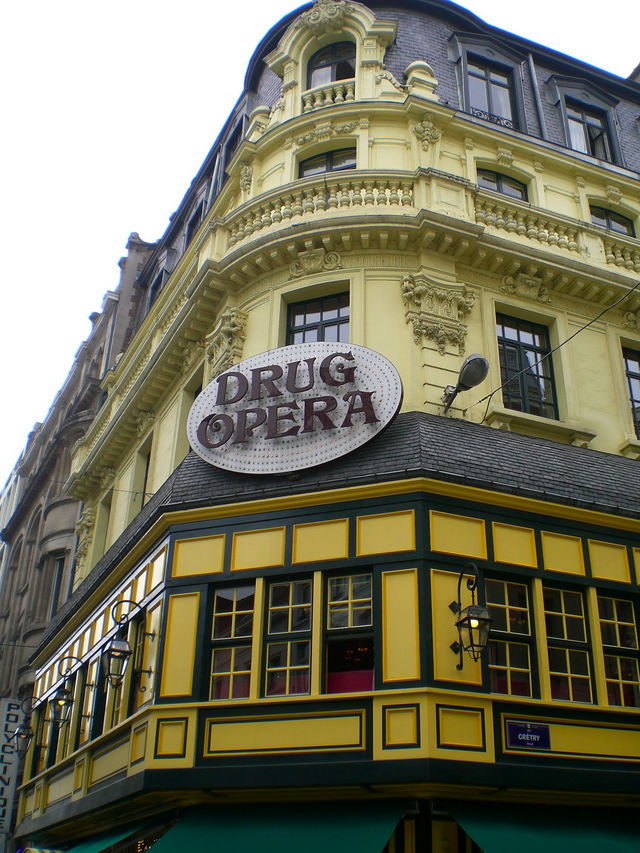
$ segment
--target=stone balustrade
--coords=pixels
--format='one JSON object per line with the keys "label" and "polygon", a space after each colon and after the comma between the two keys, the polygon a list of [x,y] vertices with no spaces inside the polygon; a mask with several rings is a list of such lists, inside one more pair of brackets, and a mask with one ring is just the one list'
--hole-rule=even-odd
{"label": "stone balustrade", "polygon": [[475,199],[475,221],[479,224],[527,237],[540,243],[565,249],[578,253],[578,227],[562,222],[560,218],[551,217],[533,209],[528,205],[519,206],[507,199],[502,201],[477,195]]}
{"label": "stone balustrade", "polygon": [[230,248],[252,234],[274,225],[303,217],[312,217],[328,211],[351,211],[384,207],[388,209],[399,208],[414,208],[414,180],[389,176],[385,178],[370,176],[365,173],[357,173],[350,171],[330,173],[291,185],[288,190],[280,189],[277,193],[266,194],[233,213],[229,228],[228,244]]}
{"label": "stone balustrade", "polygon": [[355,97],[355,79],[347,79],[316,87],[303,93],[302,97],[303,107],[303,112],[306,113],[322,107],[347,101],[354,101]]}
{"label": "stone balustrade", "polygon": [[[640,272],[640,247],[634,246],[631,241],[627,242],[608,240],[603,240],[606,262],[636,272]],[[638,243],[637,239],[634,243]]]}

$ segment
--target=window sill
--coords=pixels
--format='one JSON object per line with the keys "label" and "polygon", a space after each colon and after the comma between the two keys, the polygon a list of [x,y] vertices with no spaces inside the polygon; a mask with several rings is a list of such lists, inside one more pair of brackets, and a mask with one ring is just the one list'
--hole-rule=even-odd
{"label": "window sill", "polygon": [[640,441],[634,436],[627,435],[625,440],[619,447],[620,454],[628,458],[635,459],[640,459]]}
{"label": "window sill", "polygon": [[597,434],[574,422],[563,422],[497,406],[493,406],[489,412],[485,422],[492,427],[518,433],[547,439],[575,446],[588,447]]}

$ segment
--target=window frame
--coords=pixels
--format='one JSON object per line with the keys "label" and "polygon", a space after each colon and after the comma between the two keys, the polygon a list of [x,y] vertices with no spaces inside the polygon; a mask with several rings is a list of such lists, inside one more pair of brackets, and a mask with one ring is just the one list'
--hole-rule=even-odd
{"label": "window frame", "polygon": [[[376,658],[375,654],[376,640],[375,617],[375,576],[371,567],[352,567],[323,575],[323,611],[322,616],[323,634],[322,694],[368,692],[376,689]],[[356,641],[361,637],[370,641],[371,669],[336,670],[334,674],[354,672],[370,673],[371,683],[367,686],[355,686],[329,689],[329,646],[333,643]],[[331,605],[345,600],[347,609],[347,626],[330,626]],[[353,603],[369,601],[370,621],[365,625],[353,625]],[[354,579],[368,576],[370,595],[366,598],[354,598],[353,593]],[[331,598],[331,585],[339,580],[348,581],[348,591],[346,599]]]}
{"label": "window frame", "polygon": [[[494,170],[478,167],[476,171],[476,181],[479,188],[501,194],[515,201],[529,202],[527,185],[521,181],[503,173]],[[505,191],[504,186],[505,182],[509,182],[522,190],[522,196],[517,196]],[[480,183],[481,178],[485,179],[490,175],[496,178],[496,188],[487,186]]]}
{"label": "window frame", "polygon": [[[314,620],[314,578],[312,574],[304,574],[291,577],[270,579],[265,585],[264,604],[264,616],[262,638],[262,685],[261,696],[265,698],[283,698],[310,695],[312,683],[312,651]],[[269,662],[270,647],[285,644],[287,648],[285,666],[270,667]],[[271,631],[271,619],[272,611],[288,611],[287,622],[288,631]],[[287,605],[271,605],[273,587],[290,585],[289,600]],[[307,689],[304,691],[290,692],[291,674],[303,670],[307,671]],[[308,607],[308,627],[303,629],[292,628],[293,609]],[[292,661],[292,652],[295,644],[306,644],[308,649],[306,666],[296,666]],[[285,692],[269,692],[269,683],[270,673],[276,673],[281,671],[285,673]],[[294,601],[293,584],[308,584],[310,589],[309,601],[298,604]]]}
{"label": "window frame", "polygon": [[[624,166],[624,160],[617,133],[616,107],[619,101],[603,90],[578,78],[558,76],[553,76],[548,81],[555,103],[559,105],[565,140],[566,147],[575,152],[598,160]],[[603,119],[610,151],[610,159],[604,159],[590,153],[586,153],[573,147],[571,143],[571,131],[568,112],[568,107],[581,109],[594,116],[597,115]]]}
{"label": "window frame", "polygon": [[[316,341],[326,341],[325,335],[326,329],[336,326],[338,327],[338,337],[341,337],[340,328],[347,327],[346,340],[336,340],[335,344],[346,344],[350,342],[351,334],[351,309],[350,290],[341,290],[334,293],[325,294],[293,302],[287,303],[285,335],[285,345],[290,345],[302,342],[293,340],[296,334],[305,335],[315,329],[319,332]],[[300,325],[294,325],[293,312],[303,306],[311,306],[317,303],[319,304],[320,319],[316,322],[305,322]],[[337,317],[323,319],[325,309],[323,305],[331,300],[337,300]],[[342,310],[348,311],[345,315],[340,314]],[[346,304],[340,304],[345,301],[346,296]]]}
{"label": "window frame", "polygon": [[[243,583],[238,582],[232,586],[222,585],[215,586],[211,591],[210,616],[208,632],[209,640],[208,671],[206,689],[207,701],[218,702],[239,699],[247,700],[251,694],[251,674],[255,627],[256,623],[256,578],[248,579]],[[214,679],[215,675],[228,677],[228,696],[214,696]],[[229,670],[214,670],[216,652],[221,653],[231,651]],[[222,620],[225,616],[231,619],[229,635],[215,636],[217,616]],[[236,633],[236,623],[238,615],[244,615],[251,614],[249,633]],[[250,609],[239,609],[237,605],[239,601],[238,592],[252,590],[252,604]],[[246,695],[233,695],[236,677],[248,675]],[[247,648],[249,653],[249,669],[239,669],[235,667],[238,649],[246,652]],[[216,610],[218,596],[232,602],[229,610]],[[232,600],[227,593],[233,593]]]}
{"label": "window frame", "polygon": [[[597,594],[598,612],[597,616],[600,627],[600,635],[604,660],[606,693],[607,704],[612,707],[635,708],[640,708],[640,640],[638,632],[638,614],[636,602],[628,598],[618,596],[616,591],[611,593],[599,590]],[[623,645],[621,641],[621,626],[633,627],[634,646]],[[624,660],[633,661],[635,669],[635,680],[624,678],[620,663]],[[633,621],[622,620],[618,618],[618,604],[629,605]],[[624,684],[635,685],[635,701],[631,704],[624,701]],[[617,636],[617,642],[606,642],[604,624],[615,626],[615,632]],[[617,678],[612,678],[607,675],[607,658],[616,659],[617,663]],[[613,602],[614,618],[603,617],[601,602],[608,601]],[[610,702],[610,687],[615,684],[618,689],[618,697],[623,700],[619,702]]]}
{"label": "window frame", "polygon": [[[344,38],[341,42],[331,42],[315,51],[309,58],[306,63],[306,91],[318,87],[327,86],[342,80],[355,80],[357,65],[357,46],[355,42]],[[349,45],[353,47],[353,55],[352,59],[353,71],[353,75],[346,77],[337,77],[337,67],[341,62],[345,62],[351,60],[351,56],[347,59],[340,57],[336,57],[336,49],[345,45]],[[311,85],[311,80],[312,74],[322,68],[330,68],[330,80]],[[334,57],[329,61],[312,68],[312,62],[317,56],[326,51],[330,51]]]}
{"label": "window frame", "polygon": [[[598,227],[605,228],[614,233],[626,237],[635,238],[636,234],[633,220],[608,208],[598,205],[589,204],[591,220],[592,224]],[[616,219],[619,220],[618,224],[628,226],[625,230],[621,230],[615,227],[616,223]],[[594,221],[594,215],[603,220],[604,223]]]}
{"label": "window frame", "polygon": [[[354,170],[357,168],[357,146],[354,144],[353,146],[331,149],[306,158],[298,162],[298,179],[311,178],[326,174]],[[316,160],[320,160],[324,159],[326,167],[320,171],[314,173],[310,175],[304,175],[303,172],[304,165]],[[350,153],[353,152],[353,165],[339,166],[334,166],[334,161],[337,155]]]}
{"label": "window frame", "polygon": [[[589,630],[589,616],[586,590],[557,586],[553,582],[548,584],[544,583],[542,588],[543,600],[543,609],[542,616],[544,620],[547,646],[547,660],[550,694],[553,701],[569,702],[576,704],[596,706],[598,702],[595,680],[595,670],[593,661],[592,646]],[[567,618],[575,620],[578,616],[567,609],[566,600],[567,595],[579,596],[581,603],[581,621],[583,629],[584,641],[568,637]],[[569,698],[554,695],[553,675],[558,678],[566,675]],[[588,683],[590,700],[574,698],[574,686],[572,678]],[[560,593],[562,604],[562,610],[547,610],[545,596],[546,592]],[[563,637],[549,634],[548,616],[561,616],[563,628]],[[566,667],[565,671],[551,668],[551,651],[563,651]],[[587,664],[587,675],[572,668],[571,652],[582,655]]]}
{"label": "window frame", "polygon": [[[503,404],[506,409],[552,420],[559,420],[558,395],[549,329],[545,324],[536,321],[508,314],[496,307],[495,322],[501,383]],[[541,398],[540,408],[544,410],[550,408],[550,413],[541,414],[531,410],[530,396],[525,380],[528,374],[535,376],[530,370],[519,375],[517,379],[509,380],[506,371],[506,345],[517,348],[518,360],[518,368],[515,373],[524,370],[527,366],[526,352],[531,352],[536,356],[534,363],[538,362],[542,356],[549,355],[537,366],[543,370],[541,375],[549,384],[553,398],[548,402]],[[532,334],[539,334],[544,340],[544,345],[528,344],[520,340],[520,334],[524,331],[523,326],[530,326]],[[499,332],[498,326],[505,327],[505,321],[516,325],[518,336],[516,340],[502,336]],[[510,404],[515,398],[515,394],[509,391],[509,386],[514,381],[518,381],[522,408],[517,408]],[[503,360],[505,365],[503,370]]]}
{"label": "window frame", "polygon": [[[539,696],[539,688],[537,668],[535,625],[532,596],[530,584],[526,578],[518,576],[489,575],[484,578],[485,605],[494,620],[490,630],[487,648],[486,663],[490,692],[502,696],[514,696],[524,698],[533,698]],[[509,585],[524,587],[527,604],[526,609],[528,624],[528,632],[510,630],[512,609],[515,613],[522,611],[522,607],[510,603],[508,591]],[[506,629],[496,628],[496,614],[491,609],[503,609],[502,602],[492,602],[488,593],[491,583],[502,584],[504,589],[504,605]],[[526,646],[528,650],[528,671],[511,663],[512,645]],[[512,688],[512,673],[520,673],[528,672],[529,694],[514,692]],[[505,691],[494,689],[492,682],[492,670],[505,672],[509,689]],[[506,657],[504,664],[491,661],[491,644],[505,644]]]}
{"label": "window frame", "polygon": [[[640,387],[638,390],[638,397],[635,396],[632,381],[635,380],[640,385],[640,349],[636,350],[632,348],[623,345],[622,352],[626,386],[628,393],[628,400],[630,405],[631,415],[637,439],[640,439]],[[638,363],[638,370],[632,369],[627,362],[631,360]]]}

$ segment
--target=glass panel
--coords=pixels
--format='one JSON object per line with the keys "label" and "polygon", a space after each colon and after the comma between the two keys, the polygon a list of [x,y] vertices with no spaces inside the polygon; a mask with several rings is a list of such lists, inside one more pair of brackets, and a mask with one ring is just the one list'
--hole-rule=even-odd
{"label": "glass panel", "polygon": [[489,113],[489,107],[487,95],[487,85],[485,81],[477,77],[470,74],[468,78],[470,107]]}
{"label": "glass panel", "polygon": [[553,699],[564,700],[569,700],[570,698],[568,679],[563,676],[551,675],[550,683],[551,687],[551,694]]}
{"label": "glass panel", "polygon": [[286,583],[281,584],[271,584],[271,606],[277,607],[280,606],[288,606],[290,598],[290,584]]}
{"label": "glass panel", "polygon": [[510,691],[512,695],[525,696],[531,696],[530,678],[528,673],[522,672],[511,672],[511,689]]}
{"label": "glass panel", "polygon": [[485,585],[485,591],[487,603],[501,604],[505,604],[505,585],[501,582],[490,580],[486,580]]}
{"label": "glass panel", "polygon": [[564,595],[565,610],[567,614],[582,615],[583,613],[582,602],[582,598],[580,594],[565,591],[563,595]]}
{"label": "glass panel", "polygon": [[585,632],[583,620],[573,617],[566,617],[566,639],[580,641],[585,641]]}
{"label": "glass panel", "polygon": [[288,619],[288,610],[283,610],[281,611],[273,611],[270,613],[269,624],[269,633],[285,633],[289,630]]}
{"label": "glass panel", "polygon": [[249,698],[250,679],[250,675],[248,674],[235,675],[233,680],[232,699]]}
{"label": "glass panel", "polygon": [[571,677],[571,685],[573,696],[573,701],[591,702],[591,695],[590,682],[586,679]]}
{"label": "glass panel", "polygon": [[340,170],[350,168],[355,168],[356,164],[356,153],[355,149],[346,149],[339,151],[333,152],[333,170]]}
{"label": "glass panel", "polygon": [[232,619],[232,615],[226,615],[222,616],[218,616],[214,617],[214,626],[213,635],[214,639],[229,638],[231,635]]}
{"label": "glass panel", "polygon": [[550,670],[557,673],[562,672],[567,672],[567,663],[565,649],[549,648],[548,653]]}
{"label": "glass panel", "polygon": [[589,154],[587,139],[585,129],[582,123],[569,118],[568,122],[570,139],[570,147],[574,150]]}
{"label": "glass panel", "polygon": [[332,67],[330,65],[312,70],[309,82],[309,88],[313,88],[317,86],[324,85],[332,82]]}
{"label": "glass panel", "polygon": [[546,629],[548,637],[564,639],[564,628],[562,616],[548,613],[545,616]]}
{"label": "glass panel", "polygon": [[588,660],[586,652],[576,651],[569,651],[570,670],[572,674],[587,675],[589,674]]}
{"label": "glass panel", "polygon": [[348,606],[345,605],[341,607],[332,607],[330,613],[329,624],[329,628],[341,628],[348,627]]}
{"label": "glass panel", "polygon": [[512,118],[511,106],[509,89],[496,85],[491,84],[491,107],[490,112],[494,115],[510,119]]}
{"label": "glass panel", "polygon": [[527,646],[520,644],[512,643],[509,644],[510,658],[510,666],[523,669],[529,669],[529,650]]}

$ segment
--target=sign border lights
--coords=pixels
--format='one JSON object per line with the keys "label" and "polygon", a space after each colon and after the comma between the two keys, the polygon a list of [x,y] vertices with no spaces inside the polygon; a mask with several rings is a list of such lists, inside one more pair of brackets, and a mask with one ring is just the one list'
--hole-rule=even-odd
{"label": "sign border lights", "polygon": [[402,383],[396,367],[382,355],[365,347],[335,342],[313,342],[282,347],[243,360],[212,380],[193,403],[187,420],[187,434],[191,446],[198,455],[210,464],[229,471],[252,474],[286,473],[316,466],[347,454],[374,438],[388,425],[400,409],[403,395]]}

